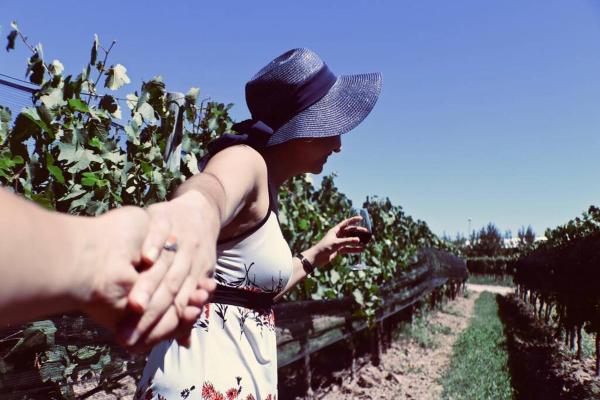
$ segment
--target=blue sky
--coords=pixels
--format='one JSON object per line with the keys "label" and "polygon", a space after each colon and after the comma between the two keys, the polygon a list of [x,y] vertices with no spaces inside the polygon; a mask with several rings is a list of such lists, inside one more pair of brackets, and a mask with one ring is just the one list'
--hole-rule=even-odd
{"label": "blue sky", "polygon": [[[283,51],[296,47],[308,47],[318,52],[336,74],[381,71],[384,83],[380,101],[364,123],[343,138],[343,151],[328,162],[324,173],[337,172],[337,185],[358,204],[368,195],[388,196],[413,216],[427,221],[436,234],[466,232],[469,217],[474,228],[492,222],[515,233],[520,226],[531,224],[538,233],[577,216],[591,204],[600,204],[600,3],[596,1],[563,0],[423,1],[302,1],[151,2],[106,0],[101,3],[67,1],[45,2],[1,2],[0,11],[3,39],[13,18],[34,43],[42,42],[46,59],[60,59],[69,73],[77,73],[87,61],[94,32],[105,45],[117,40],[109,62],[125,64],[132,82],[128,91],[138,90],[141,81],[162,74],[170,91],[185,91],[194,86],[214,100],[235,103],[234,118],[247,118],[243,89],[245,82],[262,66]],[[17,52],[0,55],[0,72],[23,78],[27,53],[21,44]]]}

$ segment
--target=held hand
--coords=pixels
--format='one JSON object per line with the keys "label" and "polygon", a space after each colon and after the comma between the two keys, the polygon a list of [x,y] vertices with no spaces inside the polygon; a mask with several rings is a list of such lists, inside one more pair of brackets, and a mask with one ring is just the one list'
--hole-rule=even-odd
{"label": "held hand", "polygon": [[115,330],[119,322],[126,313],[129,291],[134,285],[139,276],[135,266],[141,264],[140,251],[143,241],[146,236],[149,223],[149,218],[145,210],[134,207],[124,207],[110,212],[96,218],[83,218],[74,220],[81,235],[80,239],[82,251],[78,261],[78,268],[83,278],[82,282],[77,288],[74,296],[78,304],[82,304],[82,309],[96,321],[109,328]]}
{"label": "held hand", "polygon": [[340,222],[328,231],[315,247],[317,251],[315,257],[316,265],[321,266],[331,262],[338,254],[359,253],[365,249],[360,243],[360,239],[355,236],[351,236],[353,232],[369,232],[366,228],[354,225],[362,220],[362,216],[354,216]]}
{"label": "held hand", "polygon": [[[159,203],[149,207],[150,223],[148,234],[143,245],[144,259],[149,263],[153,263],[152,267],[142,272],[138,280],[129,295],[129,307],[141,314],[130,317],[118,334],[124,345],[143,348],[171,336],[174,330],[184,344],[200,311],[200,306],[208,300],[209,293],[217,286],[212,277],[216,260],[216,237],[214,224],[218,222],[218,218],[200,193],[191,192],[167,202]],[[169,241],[177,246],[175,251],[166,250],[163,245]]]}

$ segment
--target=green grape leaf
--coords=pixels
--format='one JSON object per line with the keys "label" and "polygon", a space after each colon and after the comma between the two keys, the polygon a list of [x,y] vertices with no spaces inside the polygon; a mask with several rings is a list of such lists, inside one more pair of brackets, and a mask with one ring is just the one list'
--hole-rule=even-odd
{"label": "green grape leaf", "polygon": [[71,98],[67,100],[67,102],[69,106],[73,111],[77,111],[85,113],[90,111],[88,105],[79,99],[73,98]]}
{"label": "green grape leaf", "polygon": [[65,183],[65,179],[61,169],[58,167],[54,165],[48,165],[47,168],[51,175],[55,177],[58,182],[63,184]]}

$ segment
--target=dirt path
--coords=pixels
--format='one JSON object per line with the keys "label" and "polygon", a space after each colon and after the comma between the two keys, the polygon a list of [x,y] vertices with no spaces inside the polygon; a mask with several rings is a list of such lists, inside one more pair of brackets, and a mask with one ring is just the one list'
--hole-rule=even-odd
{"label": "dirt path", "polygon": [[466,283],[467,289],[473,292],[482,292],[487,291],[492,293],[496,293],[504,295],[514,292],[514,288],[502,286],[487,285],[475,284]]}
{"label": "dirt path", "polygon": [[433,340],[436,345],[432,348],[423,348],[413,339],[401,338],[393,343],[391,347],[382,357],[380,366],[376,367],[368,363],[358,370],[356,378],[352,381],[348,373],[342,384],[328,388],[317,394],[317,398],[329,400],[348,399],[397,399],[402,398],[424,400],[436,400],[440,398],[443,388],[438,382],[448,365],[452,354],[452,348],[460,332],[467,327],[473,311],[474,302],[479,297],[480,292],[471,292],[468,298],[460,297],[451,303],[443,310],[432,313],[427,319],[430,327],[436,327]]}

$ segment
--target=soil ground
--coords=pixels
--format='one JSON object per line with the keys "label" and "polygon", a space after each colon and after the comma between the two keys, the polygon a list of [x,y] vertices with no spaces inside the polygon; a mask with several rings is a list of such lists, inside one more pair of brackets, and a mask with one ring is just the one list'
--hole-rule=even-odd
{"label": "soil ground", "polygon": [[329,400],[350,399],[402,399],[435,400],[440,399],[443,388],[438,382],[448,365],[452,354],[452,348],[460,332],[467,327],[472,314],[475,301],[480,293],[472,292],[467,298],[460,296],[441,310],[432,312],[427,318],[428,325],[435,327],[436,332],[432,340],[434,344],[432,348],[424,348],[421,342],[415,338],[399,337],[382,356],[380,365],[376,367],[370,364],[366,364],[358,370],[355,379],[350,379],[349,372],[341,385],[336,385],[322,390],[316,393],[316,398]]}

